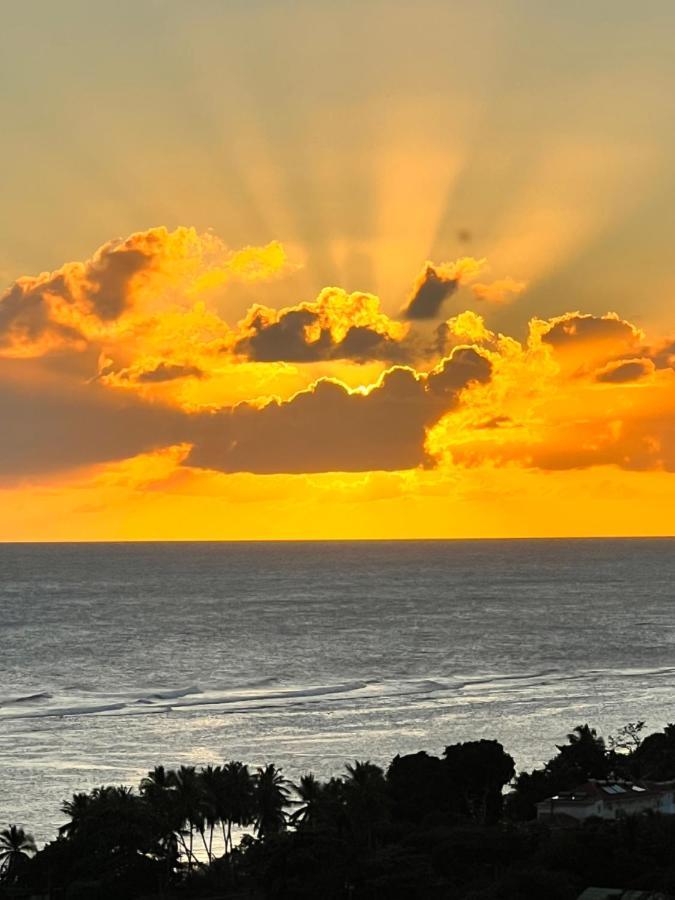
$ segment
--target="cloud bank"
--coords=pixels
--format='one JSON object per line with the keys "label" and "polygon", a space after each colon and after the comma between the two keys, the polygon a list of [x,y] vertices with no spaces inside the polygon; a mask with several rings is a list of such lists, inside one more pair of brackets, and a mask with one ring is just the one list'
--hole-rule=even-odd
{"label": "cloud bank", "polygon": [[458,404],[462,390],[474,383],[484,383],[490,379],[491,363],[477,349],[458,348],[426,375],[407,367],[391,367],[368,391],[351,391],[335,380],[322,379],[286,402],[272,401],[260,409],[244,404],[215,415],[188,457],[187,464],[228,472],[285,473],[307,473],[330,471],[362,471],[407,469],[430,463],[424,447],[426,429]]}
{"label": "cloud bank", "polygon": [[[522,341],[489,329],[484,318],[468,309],[438,323],[444,302],[466,281],[468,298],[498,304],[517,296],[524,284],[508,277],[485,283],[472,281],[487,263],[469,258],[436,267],[428,262],[414,286],[401,318],[388,314],[376,295],[327,287],[315,298],[275,308],[260,302],[267,282],[293,270],[280,243],[231,250],[212,234],[158,228],[106,244],[84,262],[68,263],[55,272],[17,279],[0,298],[0,479],[14,482],[161,453],[172,446],[184,448],[171,464],[181,471],[210,470],[222,473],[293,474],[422,470],[456,471],[489,467],[547,471],[611,466],[628,471],[675,471],[675,340],[666,334],[651,342],[642,330],[613,311],[600,316],[573,310],[552,318],[532,318]],[[227,287],[234,282],[245,283],[256,298],[242,319],[228,316]]]}

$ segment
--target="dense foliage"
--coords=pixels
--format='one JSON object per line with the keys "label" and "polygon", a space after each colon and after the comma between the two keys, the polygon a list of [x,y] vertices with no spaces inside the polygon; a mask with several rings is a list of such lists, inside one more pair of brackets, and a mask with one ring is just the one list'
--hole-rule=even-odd
{"label": "dense foliage", "polygon": [[253,772],[239,761],[199,769],[187,765],[171,771],[159,765],[142,780],[138,790],[112,785],[76,795],[62,805],[67,820],[56,839],[38,851],[31,836],[15,825],[0,832],[0,899],[40,895],[67,900],[198,897],[285,900],[403,900],[529,898],[574,898],[587,884],[675,891],[675,817],[652,815],[607,822],[595,819],[571,829],[535,822],[536,802],[592,778],[675,779],[675,725],[643,738],[644,722],[629,723],[606,742],[589,725],[577,725],[544,768],[516,775],[513,759],[497,741],[483,740],[450,745],[439,758],[423,752],[395,757],[386,771],[369,761],[347,764],[343,775],[323,782],[308,773],[292,786],[272,763]]}

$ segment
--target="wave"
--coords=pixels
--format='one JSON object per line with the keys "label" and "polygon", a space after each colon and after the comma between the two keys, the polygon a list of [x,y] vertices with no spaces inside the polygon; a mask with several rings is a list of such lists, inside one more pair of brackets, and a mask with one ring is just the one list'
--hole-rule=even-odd
{"label": "wave", "polygon": [[22,696],[6,698],[0,698],[0,707],[24,704],[52,699],[53,695],[46,691],[42,691],[35,693]]}
{"label": "wave", "polygon": [[123,703],[114,703],[110,704],[101,704],[94,706],[74,706],[70,707],[54,708],[42,711],[35,711],[30,714],[11,716],[5,718],[29,718],[33,719],[38,718],[65,717],[98,714],[122,709],[127,705]]}
{"label": "wave", "polygon": [[558,670],[554,669],[547,669],[535,672],[507,674],[501,675],[492,675],[476,678],[471,678],[460,682],[456,682],[455,685],[458,689],[462,690],[466,688],[500,686],[504,684],[523,682],[531,683],[557,676],[568,677],[567,673],[562,673]]}
{"label": "wave", "polygon": [[187,696],[201,693],[201,689],[195,686],[182,689],[163,691],[157,692],[151,695],[150,698],[141,698],[135,702],[147,702],[147,700],[167,700],[178,699]]}
{"label": "wave", "polygon": [[[116,713],[141,714],[185,709],[189,710],[201,707],[230,707],[242,712],[245,708],[258,709],[268,706],[284,706],[290,701],[305,702],[313,698],[319,699],[333,695],[337,697],[352,694],[367,688],[369,683],[364,681],[355,681],[346,683],[269,691],[248,692],[216,691],[204,692],[198,687],[144,693],[140,698],[136,695],[123,697],[119,695],[102,698],[99,703],[92,704],[90,696],[78,704],[75,697],[70,697],[74,702],[47,708],[4,713],[0,712],[0,717],[16,719],[59,717]],[[244,708],[242,704],[252,704]]]}
{"label": "wave", "polygon": [[487,675],[465,678],[455,675],[432,678],[412,678],[377,680],[355,680],[337,683],[270,689],[279,680],[275,677],[252,680],[227,688],[203,689],[196,685],[174,689],[150,690],[96,696],[89,691],[70,691],[56,698],[47,691],[0,700],[0,718],[20,719],[101,715],[141,715],[161,713],[196,713],[202,710],[210,714],[253,713],[274,709],[280,711],[312,705],[334,705],[391,703],[412,704],[456,701],[461,703],[502,701],[519,703],[524,697],[533,702],[554,690],[559,693],[568,684],[591,685],[604,678],[610,679],[666,677],[675,675],[675,666],[649,669],[592,669],[568,672],[554,669]]}
{"label": "wave", "polygon": [[631,678],[666,675],[675,673],[675,666],[665,666],[667,667],[649,668],[641,668],[621,669],[609,670],[615,675],[620,677]]}

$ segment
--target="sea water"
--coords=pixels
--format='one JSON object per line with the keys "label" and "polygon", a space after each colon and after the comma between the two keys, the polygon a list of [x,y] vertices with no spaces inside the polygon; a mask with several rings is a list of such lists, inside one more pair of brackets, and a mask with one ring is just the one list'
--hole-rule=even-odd
{"label": "sea water", "polygon": [[644,719],[654,731],[675,718],[675,540],[600,540],[0,545],[0,823],[21,822],[41,841],[51,839],[65,819],[59,807],[72,793],[106,783],[134,784],[153,766],[201,765],[239,759],[254,767],[274,760],[291,780],[310,770],[323,777],[340,773],[346,761],[358,758],[385,764],[396,754],[421,750],[439,754],[449,742],[496,737],[525,769],[548,759],[571,728],[587,721],[606,734],[630,720]]}

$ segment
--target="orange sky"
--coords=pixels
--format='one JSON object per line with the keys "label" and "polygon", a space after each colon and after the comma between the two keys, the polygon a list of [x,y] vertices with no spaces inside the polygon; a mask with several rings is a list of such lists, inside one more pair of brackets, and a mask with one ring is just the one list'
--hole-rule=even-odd
{"label": "orange sky", "polygon": [[473,4],[320,2],[227,4],[121,0],[113,13],[80,0],[39,4],[39,17],[14,4],[3,25],[4,133],[0,156],[4,180],[0,237],[0,540],[403,538],[670,534],[675,462],[675,270],[671,254],[675,230],[675,123],[668,107],[675,84],[672,4],[657,0],[636,19],[628,0],[559,6],[519,0]]}
{"label": "orange sky", "polygon": [[[103,246],[85,261],[68,263],[54,272],[18,278],[1,300],[0,377],[4,434],[0,473],[2,495],[0,537],[9,540],[340,538],[632,534],[669,534],[675,449],[675,342],[664,335],[649,335],[611,311],[599,316],[573,310],[558,317],[531,319],[522,340],[492,330],[486,323],[492,307],[518,303],[528,283],[472,257],[422,265],[401,308],[386,314],[377,296],[327,286],[315,297],[282,307],[264,305],[266,287],[294,276],[301,265],[279,244],[231,249],[212,233],[158,227]],[[228,315],[228,291],[242,285],[255,292],[256,302],[236,317]]]}

